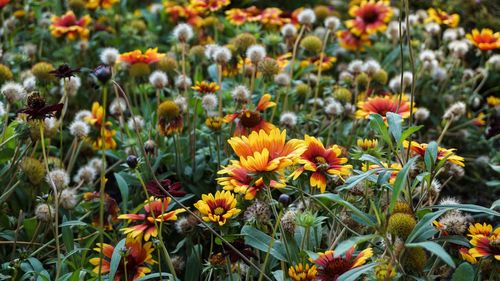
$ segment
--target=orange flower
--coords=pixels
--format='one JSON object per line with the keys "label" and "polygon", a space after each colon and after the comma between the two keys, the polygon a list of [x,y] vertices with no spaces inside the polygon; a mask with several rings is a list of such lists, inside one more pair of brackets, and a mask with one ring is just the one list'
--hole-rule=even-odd
{"label": "orange flower", "polygon": [[87,0],[86,6],[85,7],[89,9],[96,9],[100,7],[104,9],[108,9],[112,7],[115,4],[120,2],[120,0]]}
{"label": "orange flower", "polygon": [[161,223],[167,221],[173,221],[177,220],[177,214],[185,212],[185,209],[178,209],[167,212],[171,199],[169,196],[162,199],[156,199],[151,197],[145,201],[144,210],[145,214],[123,214],[117,217],[119,219],[126,219],[130,221],[142,222],[140,224],[128,227],[122,229],[123,233],[128,235],[130,238],[135,239],[142,236],[146,242],[152,237],[158,237],[158,230],[155,223]]}
{"label": "orange flower", "polygon": [[473,44],[481,50],[485,51],[499,49],[500,47],[500,32],[493,32],[490,28],[485,28],[480,31],[477,29],[473,29],[472,32],[466,35],[467,39]]}
{"label": "orange flower", "polygon": [[485,121],[486,115],[482,112],[480,112],[476,117],[472,119],[472,124],[474,124],[476,126],[484,126],[486,123],[486,119]]}
{"label": "orange flower", "polygon": [[476,264],[478,260],[469,253],[470,249],[464,248],[460,248],[459,251],[461,258],[466,261],[472,264]]}
{"label": "orange flower", "polygon": [[203,12],[209,11],[213,12],[217,11],[226,6],[230,4],[230,0],[191,0],[190,5],[196,9]]}
{"label": "orange flower", "polygon": [[340,46],[345,49],[353,51],[363,51],[365,50],[364,46],[370,46],[371,42],[367,34],[362,34],[359,36],[356,35],[349,30],[344,30],[342,31],[337,31],[337,36],[339,39]]}
{"label": "orange flower", "polygon": [[[398,96],[387,95],[382,97],[383,96],[370,97],[365,101],[361,101],[357,103],[358,110],[356,111],[355,115],[357,119],[368,119],[371,114],[378,114],[382,116],[386,121],[386,116],[387,112],[392,112],[400,115],[404,119],[410,117],[410,102],[408,102],[406,96],[403,96],[400,103]],[[417,108],[413,108],[414,112]]]}
{"label": "orange flower", "polygon": [[200,94],[213,94],[217,92],[220,88],[218,84],[214,82],[200,81],[202,82],[197,81],[194,86],[190,87],[195,91],[196,91]]}
{"label": "orange flower", "polygon": [[265,121],[265,119],[260,115],[263,111],[271,107],[276,106],[276,103],[270,101],[271,97],[270,94],[264,94],[261,98],[255,109],[256,110],[243,109],[232,114],[226,115],[224,118],[224,122],[229,123],[234,121],[239,117],[234,134],[236,136],[247,135],[251,132],[255,132],[263,130],[267,133],[274,128],[274,125]]}
{"label": "orange flower", "polygon": [[215,196],[212,194],[202,194],[202,200],[200,200],[193,206],[198,209],[202,215],[202,219],[206,222],[212,222],[217,223],[222,226],[230,219],[237,215],[242,211],[236,207],[237,201],[232,193],[228,191],[216,191]]}
{"label": "orange flower", "polygon": [[124,53],[120,55],[120,60],[127,63],[133,65],[131,64],[142,63],[149,64],[157,62],[166,55],[164,54],[158,53],[158,48],[148,48],[144,54],[141,50],[136,50],[129,52]]}
{"label": "orange flower", "polygon": [[352,165],[343,165],[347,162],[347,158],[341,157],[342,152],[339,146],[335,145],[329,148],[325,148],[321,142],[316,138],[305,135],[306,150],[301,155],[297,162],[302,165],[290,175],[295,181],[303,172],[310,172],[310,186],[312,187],[319,188],[321,193],[325,192],[326,188],[327,178],[328,175],[336,175],[338,176],[349,175],[352,168]]}
{"label": "orange flower", "polygon": [[60,17],[52,16],[51,21],[52,23],[49,28],[51,32],[52,36],[58,38],[64,36],[70,40],[73,40],[79,37],[84,40],[88,39],[89,31],[87,27],[90,23],[92,19],[88,14],[84,16],[78,20],[75,15],[73,11],[69,11]]}
{"label": "orange flower", "polygon": [[[256,196],[258,192],[265,188],[264,180],[261,177],[256,180],[250,175],[248,170],[242,167],[238,161],[232,160],[230,165],[218,171],[218,174],[225,175],[225,176],[217,178],[218,184],[222,186],[224,190],[233,191],[233,192],[243,194],[246,200],[253,200]],[[282,188],[286,186],[286,185],[282,183],[284,179],[279,180],[281,181],[271,180],[269,184],[270,188]]]}
{"label": "orange flower", "polygon": [[301,67],[306,67],[312,64],[314,67],[315,72],[319,68],[320,64],[321,66],[322,71],[326,71],[330,70],[333,66],[333,63],[336,62],[337,58],[332,56],[328,56],[325,54],[323,54],[323,57],[321,61],[321,56],[316,56],[302,61],[301,63]]}
{"label": "orange flower", "polygon": [[497,242],[500,241],[500,227],[498,227],[492,231],[492,226],[484,224],[483,226],[476,224],[475,227],[476,229],[475,234],[470,234],[471,238],[470,242],[473,246],[473,248],[469,249],[469,253],[472,257],[476,258],[481,257],[486,257],[493,256],[496,260],[500,261],[500,244]]}
{"label": "orange flower", "polygon": [[261,129],[258,133],[254,131],[248,137],[244,136],[240,137],[233,137],[227,141],[231,146],[239,158],[240,165],[250,173],[275,173],[282,174],[283,170],[294,163],[306,148],[302,141],[297,139],[286,141],[286,130],[281,131],[276,127],[268,133]]}
{"label": "orange flower", "polygon": [[[128,280],[136,280],[144,276],[152,270],[146,266],[151,265],[156,263],[152,256],[154,249],[151,242],[142,244],[141,240],[126,239],[125,246],[125,253],[122,258],[122,260],[119,264],[114,277],[113,281]],[[89,260],[90,263],[96,267],[92,271],[97,274],[100,272],[102,274],[110,273],[111,261],[115,247],[108,244],[104,244],[97,243],[94,250],[99,253],[102,251],[103,255],[103,259],[96,257]]]}
{"label": "orange flower", "polygon": [[243,24],[248,20],[249,20],[249,14],[245,11],[241,9],[235,8],[234,8],[225,12],[226,16],[226,18],[230,23],[234,25],[239,26]]}
{"label": "orange flower", "polygon": [[315,280],[317,272],[317,269],[315,265],[306,264],[305,267],[302,263],[298,263],[297,265],[289,267],[288,274],[290,278],[294,281],[311,281]]}
{"label": "orange flower", "polygon": [[260,16],[260,22],[265,26],[280,26],[284,24],[289,22],[289,19],[285,18],[282,17],[283,12],[281,9],[274,7],[270,7],[272,8],[267,8],[263,10]]}
{"label": "orange flower", "polygon": [[[437,156],[437,160],[439,161],[445,158],[446,158],[448,162],[464,167],[465,166],[463,162],[464,158],[455,154],[454,151],[457,149],[446,149],[442,147],[438,147]],[[412,140],[411,145],[411,151],[412,151],[423,158],[425,155],[426,150],[429,144],[423,143],[420,144]],[[409,142],[404,140],[403,144],[405,148],[408,148],[409,144]]]}
{"label": "orange flower", "polygon": [[390,4],[388,0],[374,1],[376,0],[364,0],[358,5],[351,6],[349,10],[349,15],[355,18],[346,21],[346,26],[350,29],[352,33],[358,36],[365,34],[369,35],[378,32],[383,32],[387,27],[387,22],[389,22],[393,14]]}
{"label": "orange flower", "polygon": [[362,251],[353,259],[353,255],[355,251],[355,247],[352,247],[346,252],[345,257],[339,256],[335,256],[334,251],[327,251],[323,253],[319,253],[319,257],[315,260],[310,260],[315,263],[317,267],[317,272],[316,279],[322,281],[336,281],[339,276],[348,271],[352,269],[360,266],[364,264],[369,258],[373,256],[373,251],[370,247]]}

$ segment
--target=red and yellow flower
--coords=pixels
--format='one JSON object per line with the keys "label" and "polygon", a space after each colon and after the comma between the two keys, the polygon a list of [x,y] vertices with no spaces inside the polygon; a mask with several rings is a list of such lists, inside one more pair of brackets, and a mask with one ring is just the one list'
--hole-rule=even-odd
{"label": "red and yellow flower", "polygon": [[310,172],[310,186],[319,189],[322,194],[326,189],[327,177],[330,175],[344,176],[349,175],[353,165],[344,165],[348,160],[346,157],[341,157],[342,151],[340,147],[336,145],[334,145],[328,148],[325,148],[321,141],[312,136],[305,135],[306,150],[302,153],[297,161],[297,163],[301,166],[290,175],[295,180],[304,172]]}
{"label": "red and yellow flower", "polygon": [[156,199],[152,197],[145,201],[144,210],[144,214],[123,214],[117,217],[120,219],[126,219],[130,222],[133,221],[140,222],[140,224],[128,227],[122,229],[123,233],[128,235],[128,237],[135,239],[143,237],[146,242],[152,237],[158,237],[158,231],[157,224],[167,221],[173,221],[177,220],[177,214],[187,211],[184,209],[178,209],[167,212],[171,199],[170,197],[165,197],[162,199]]}
{"label": "red and yellow flower", "polygon": [[488,257],[492,256],[496,260],[500,261],[500,227],[493,229],[491,225],[483,224],[476,223],[475,225],[470,227],[469,230],[471,239],[470,242],[473,246],[468,252],[471,256],[475,258],[484,257]]}
{"label": "red and yellow flower", "polygon": [[346,21],[346,26],[350,29],[352,33],[358,36],[365,34],[369,35],[378,32],[383,32],[387,28],[387,24],[390,20],[393,14],[389,0],[382,0],[378,1],[372,0],[364,0],[358,5],[354,5],[349,8],[349,15],[355,18]]}
{"label": "red and yellow flower", "polygon": [[57,16],[52,16],[51,21],[52,23],[49,28],[51,32],[52,36],[58,38],[64,36],[70,40],[74,40],[78,37],[83,40],[88,39],[89,34],[89,30],[87,27],[92,20],[90,16],[86,15],[77,20],[76,16],[73,11],[68,11],[67,13],[59,17]]}
{"label": "red and yellow flower", "polygon": [[[245,200],[252,200],[256,197],[257,193],[266,187],[262,178],[258,178],[256,181],[249,173],[249,171],[244,168],[240,165],[238,161],[231,160],[231,164],[218,171],[219,175],[226,175],[218,178],[217,179],[218,184],[221,185],[224,190],[230,191],[244,195]],[[285,187],[284,180],[282,177],[281,180],[271,180],[269,186],[271,188],[275,188],[277,189]]]}
{"label": "red and yellow flower", "polygon": [[363,51],[365,50],[365,46],[370,46],[371,42],[367,34],[356,35],[349,30],[339,30],[336,34],[339,39],[339,43],[342,48],[352,51]]}
{"label": "red and yellow flower", "polygon": [[371,248],[368,248],[360,252],[357,256],[353,258],[353,255],[355,251],[355,247],[352,247],[346,252],[345,257],[339,256],[335,256],[334,251],[327,251],[323,253],[319,253],[319,257],[315,260],[310,260],[315,263],[317,267],[317,272],[316,279],[323,281],[336,281],[339,276],[348,271],[352,269],[360,266],[366,263],[369,258],[373,256],[373,252]]}
{"label": "red and yellow flower", "polygon": [[85,7],[93,10],[99,8],[107,9],[112,8],[113,5],[120,2],[120,0],[87,0]]}
{"label": "red and yellow flower", "polygon": [[500,32],[495,32],[488,28],[484,28],[480,31],[477,29],[473,29],[472,32],[466,35],[467,39],[474,45],[481,50],[485,51],[492,50],[500,49]]}
{"label": "red and yellow flower", "polygon": [[311,57],[301,62],[301,67],[307,67],[307,66],[312,64],[315,68],[314,67],[315,72],[320,66],[323,71],[327,71],[331,69],[332,68],[334,63],[336,62],[337,58],[333,56],[328,56],[324,53],[323,56],[319,56]]}
{"label": "red and yellow flower", "polygon": [[202,13],[191,5],[185,5],[187,6],[180,5],[173,1],[164,1],[163,4],[165,8],[165,11],[169,18],[173,23],[177,23],[181,21],[188,23],[192,26],[197,27],[201,26],[203,22],[203,18],[199,15]]}
{"label": "red and yellow flower", "polygon": [[[358,110],[356,111],[355,115],[357,119],[368,119],[371,114],[378,114],[382,116],[385,121],[387,112],[392,112],[398,114],[404,119],[410,117],[410,110],[411,106],[406,96],[402,96],[401,101],[399,96],[387,95],[385,96],[380,96],[370,97],[365,101],[361,101],[357,103]],[[413,111],[417,110],[414,106]]]}
{"label": "red and yellow flower", "polygon": [[131,65],[138,63],[150,64],[153,63],[160,61],[165,55],[166,54],[158,53],[158,48],[149,48],[144,53],[140,50],[136,50],[129,52],[124,53],[120,55],[120,60],[127,63]]}
{"label": "red and yellow flower", "polygon": [[297,265],[289,267],[288,272],[289,277],[294,281],[311,281],[315,280],[317,272],[317,266],[308,264],[304,265],[302,263],[298,263]]}
{"label": "red and yellow flower", "polygon": [[[113,281],[128,280],[136,280],[144,276],[152,270],[148,266],[156,263],[152,256],[154,249],[151,242],[145,243],[143,244],[141,240],[136,240],[127,238],[125,245],[125,252],[118,265]],[[111,245],[103,243],[104,244],[97,243],[95,251],[103,254],[102,261],[100,257],[92,258],[88,261],[96,267],[92,271],[97,274],[105,274],[110,272],[112,255],[115,249],[116,248]]]}
{"label": "red and yellow flower", "polygon": [[[104,200],[104,207],[105,205],[104,212],[105,210],[104,217],[104,229],[109,230],[113,230],[113,224],[118,222],[118,214],[120,213],[120,209],[115,199],[111,197],[108,193],[105,193]],[[96,210],[96,215],[92,219],[92,225],[96,227],[100,225],[100,217],[97,210],[99,209],[100,201],[100,192],[85,192],[83,195],[83,200],[92,203],[91,208]]]}
{"label": "red and yellow flower", "polygon": [[282,17],[283,12],[281,9],[274,7],[270,7],[263,10],[260,15],[260,22],[265,26],[281,26],[284,24],[289,22],[290,20],[287,18]]}
{"label": "red and yellow flower", "polygon": [[228,10],[224,13],[226,14],[226,19],[232,24],[236,26],[239,26],[244,24],[245,23],[250,19],[250,15],[244,10],[238,8],[235,8]]}
{"label": "red and yellow flower", "polygon": [[470,249],[466,248],[460,248],[459,251],[461,258],[466,261],[472,264],[476,264],[477,263],[477,259],[469,253]]}
{"label": "red and yellow flower", "polygon": [[275,172],[282,173],[284,169],[294,163],[306,149],[305,145],[302,140],[294,139],[286,141],[286,130],[281,131],[276,127],[268,133],[263,130],[256,132],[252,132],[249,136],[233,137],[227,141],[231,146],[236,154],[239,158],[239,164],[250,173],[273,173]]}
{"label": "red and yellow flower", "polygon": [[208,11],[213,12],[217,11],[224,7],[229,5],[230,4],[230,0],[190,0],[190,5],[194,8],[200,11],[204,12]]}
{"label": "red and yellow flower", "polygon": [[220,87],[217,83],[213,82],[201,81],[197,81],[194,86],[190,87],[192,88],[192,90],[196,91],[200,94],[202,95],[207,94],[213,94],[217,92],[220,88]]}
{"label": "red and yellow flower", "polygon": [[211,194],[203,194],[201,200],[194,204],[194,207],[198,209],[202,215],[202,219],[206,222],[213,222],[218,224],[222,226],[230,219],[234,217],[239,214],[241,210],[236,208],[237,202],[234,196],[231,192],[227,191],[217,191],[215,195]]}
{"label": "red and yellow flower", "polygon": [[427,12],[428,12],[428,17],[425,22],[435,22],[439,24],[443,24],[448,26],[452,28],[454,28],[458,26],[460,20],[460,16],[457,14],[453,14],[451,15],[446,12],[439,9],[429,8]]}
{"label": "red and yellow flower", "polygon": [[91,125],[96,127],[97,132],[92,139],[92,144],[94,149],[116,149],[117,144],[114,138],[116,134],[116,131],[110,128],[112,124],[110,121],[107,121],[103,124],[105,109],[97,102],[93,102],[92,108],[91,115],[87,116],[84,121]]}
{"label": "red and yellow flower", "polygon": [[[454,151],[457,149],[447,149],[442,147],[438,147],[437,156],[437,160],[439,161],[445,158],[446,158],[448,162],[464,167],[464,158],[455,154]],[[412,141],[410,150],[423,158],[425,155],[426,150],[428,146],[428,144],[424,143],[418,143],[414,141]],[[409,144],[409,142],[404,140],[403,144],[405,148],[408,148]]]}
{"label": "red and yellow flower", "polygon": [[238,118],[239,120],[236,125],[236,128],[234,132],[235,136],[247,135],[251,132],[257,132],[263,129],[266,133],[271,131],[275,126],[265,120],[262,116],[262,112],[267,109],[271,107],[276,106],[276,103],[270,101],[272,95],[268,94],[264,94],[261,98],[256,107],[255,110],[246,109],[245,106],[243,109],[232,114],[226,115],[223,120],[227,123],[234,122]]}

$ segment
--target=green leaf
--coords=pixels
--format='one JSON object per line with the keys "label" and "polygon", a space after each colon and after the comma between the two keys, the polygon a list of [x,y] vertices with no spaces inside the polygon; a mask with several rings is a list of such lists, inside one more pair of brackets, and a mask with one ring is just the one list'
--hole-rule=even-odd
{"label": "green leaf", "polygon": [[193,246],[189,248],[190,252],[187,258],[186,264],[189,265],[189,270],[186,270],[185,273],[184,280],[189,281],[196,281],[200,279],[200,276],[202,268],[202,259],[201,261],[202,246],[198,244]]}
{"label": "green leaf", "polygon": [[59,226],[62,228],[62,227],[75,226],[87,226],[88,224],[84,222],[77,220],[70,220],[72,221],[67,221],[60,224]]}
{"label": "green leaf", "polygon": [[432,231],[437,232],[432,225],[432,222],[445,213],[448,210],[441,210],[431,213],[427,213],[417,224],[406,240],[407,243],[411,243],[415,241],[422,241],[426,240],[432,236]]}
{"label": "green leaf", "polygon": [[372,175],[376,173],[380,172],[385,170],[385,168],[376,168],[378,169],[369,170],[365,172],[361,172],[361,174],[354,176],[349,177],[346,181],[344,185],[338,187],[336,191],[348,190],[352,188],[362,181],[367,179],[371,180],[375,182],[376,177]]}
{"label": "green leaf", "polygon": [[121,252],[122,250],[125,246],[126,239],[125,238],[121,240],[120,240],[116,246],[115,246],[111,259],[110,265],[109,280],[114,280],[115,275],[120,263],[120,261],[122,257]]}
{"label": "green leaf", "polygon": [[285,280],[284,278],[284,274],[282,270],[276,270],[278,271],[273,271],[272,274],[276,280],[277,281],[281,281]]}
{"label": "green leaf", "polygon": [[489,165],[495,172],[500,173],[500,165],[496,165],[490,164]]}
{"label": "green leaf", "polygon": [[420,126],[413,126],[407,129],[402,133],[400,138],[398,141],[397,145],[400,146],[409,136],[418,131],[425,126],[421,125],[418,125]]}
{"label": "green leaf", "polygon": [[[275,240],[268,235],[257,229],[249,225],[245,225],[241,230],[241,234],[245,236],[245,243],[255,248],[264,252],[269,252],[275,258],[281,261],[286,261],[284,246],[280,240]],[[274,240],[272,247],[269,250],[269,245],[272,240]]]}
{"label": "green leaf", "polygon": [[380,236],[375,234],[370,234],[372,235],[367,235],[354,237],[344,241],[340,242],[334,251],[335,255],[338,256],[343,254],[349,250],[352,247],[360,243],[377,238],[381,237]]}
{"label": "green leaf", "polygon": [[137,279],[134,280],[137,281],[141,281],[153,279],[160,280],[156,278],[164,277],[168,277],[168,279],[162,279],[165,280],[175,280],[172,274],[164,272],[160,273],[155,273],[149,274]]}
{"label": "green leaf", "polygon": [[338,277],[337,281],[353,281],[358,280],[358,277],[367,272],[379,264],[377,263],[370,263],[350,270],[344,273]]}
{"label": "green leaf", "polygon": [[362,221],[363,222],[368,226],[375,226],[376,224],[376,220],[371,216],[370,215],[363,212],[350,203],[341,198],[339,195],[331,193],[325,193],[321,194],[317,194],[312,197],[321,201],[325,201],[323,200],[334,202],[343,206],[351,210],[355,215],[359,216]]}
{"label": "green leaf", "polygon": [[423,242],[413,243],[409,243],[405,244],[405,246],[410,247],[419,247],[423,248],[436,255],[442,260],[450,266],[454,268],[455,268],[455,263],[454,263],[452,258],[440,245],[435,242],[429,241],[425,241]]}
{"label": "green leaf", "polygon": [[129,190],[127,182],[124,179],[120,174],[116,173],[114,173],[115,178],[122,197],[122,204],[121,208],[123,209],[123,213],[127,213],[127,206],[129,194]]}
{"label": "green leaf", "polygon": [[375,157],[369,154],[364,154],[358,159],[361,161],[368,161],[381,167],[384,167],[383,163],[378,159]]}
{"label": "green leaf", "polygon": [[38,221],[35,216],[32,218],[27,218],[23,220],[23,224],[25,232],[27,236],[28,240],[31,240],[35,232],[37,225]]}
{"label": "green leaf", "polygon": [[500,213],[494,210],[480,206],[472,204],[454,204],[450,205],[438,205],[426,207],[424,208],[435,208],[445,210],[459,210],[467,212],[478,213],[482,213],[495,216],[500,216]]}
{"label": "green leaf", "polygon": [[389,211],[391,214],[397,201],[399,197],[401,191],[404,187],[407,181],[407,178],[412,166],[417,159],[419,157],[413,157],[405,164],[401,171],[399,171],[396,177],[394,184],[391,201],[390,204]]}
{"label": "green leaf", "polygon": [[[70,226],[66,226],[62,227],[62,237],[65,248],[67,253],[73,251],[74,249],[74,238],[73,233]],[[66,222],[67,220],[66,216],[63,216],[63,222]]]}
{"label": "green leaf", "polygon": [[370,127],[375,130],[390,147],[393,147],[392,141],[389,135],[387,126],[384,121],[382,117],[378,114],[374,114],[370,115]]}
{"label": "green leaf", "polygon": [[470,243],[469,242],[465,237],[456,235],[450,235],[448,236],[443,236],[432,240],[432,241],[437,242],[447,242],[458,245],[466,247],[470,247]]}
{"label": "green leaf", "polygon": [[395,141],[397,142],[401,139],[402,131],[402,119],[400,115],[391,112],[387,112],[386,115],[387,120],[389,128],[389,130]]}
{"label": "green leaf", "polygon": [[463,263],[459,265],[455,271],[452,276],[451,281],[473,281],[475,277],[474,276],[474,269],[472,265],[466,262],[463,262]]}
{"label": "green leaf", "polygon": [[426,149],[424,157],[425,166],[426,166],[428,172],[431,172],[435,162],[437,158],[437,154],[438,146],[436,142],[434,141],[430,143],[429,143]]}

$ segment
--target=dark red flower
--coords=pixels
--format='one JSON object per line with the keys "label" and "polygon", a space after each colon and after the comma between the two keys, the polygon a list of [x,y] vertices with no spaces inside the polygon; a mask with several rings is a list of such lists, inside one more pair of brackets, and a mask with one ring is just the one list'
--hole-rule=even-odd
{"label": "dark red flower", "polygon": [[27,108],[19,109],[16,113],[24,113],[28,115],[28,119],[44,119],[53,116],[54,112],[58,112],[62,110],[64,104],[60,103],[50,105],[46,105],[45,99],[37,92],[32,92],[29,96],[27,100],[28,106]]}
{"label": "dark red flower", "polygon": [[75,76],[75,73],[79,73],[80,72],[80,68],[72,68],[67,64],[63,64],[58,67],[58,68],[54,70],[49,72],[51,74],[58,78],[69,78]]}
{"label": "dark red flower", "polygon": [[[171,196],[176,197],[181,197],[186,195],[187,193],[181,190],[182,186],[180,182],[173,182],[169,179],[164,179],[159,181],[159,182],[163,188],[164,189],[169,192]],[[164,197],[168,196],[160,187],[157,182],[153,180],[147,183],[146,186],[147,189],[150,194],[156,197]]]}

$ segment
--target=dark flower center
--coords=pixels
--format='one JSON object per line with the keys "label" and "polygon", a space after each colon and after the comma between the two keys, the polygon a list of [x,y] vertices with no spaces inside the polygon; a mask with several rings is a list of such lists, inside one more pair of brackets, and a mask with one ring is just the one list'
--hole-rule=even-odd
{"label": "dark flower center", "polygon": [[261,122],[261,118],[259,113],[255,111],[245,111],[241,116],[240,121],[244,127],[248,128],[252,128],[259,124]]}

